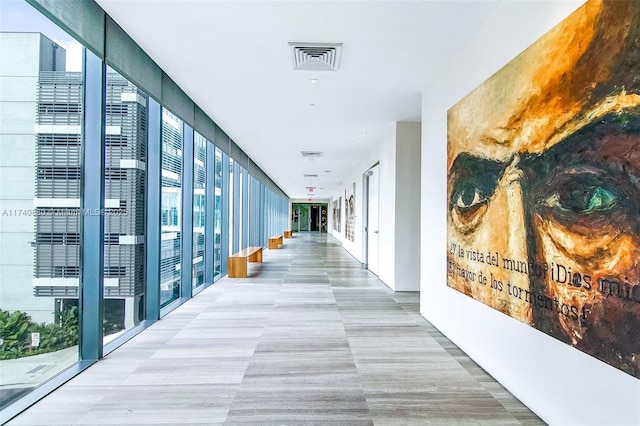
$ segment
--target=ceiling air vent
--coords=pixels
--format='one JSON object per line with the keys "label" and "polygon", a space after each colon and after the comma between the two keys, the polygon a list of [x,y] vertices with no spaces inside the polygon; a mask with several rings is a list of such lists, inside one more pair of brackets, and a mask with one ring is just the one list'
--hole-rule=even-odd
{"label": "ceiling air vent", "polygon": [[319,151],[301,151],[302,156],[306,158],[314,158],[321,157],[323,153]]}
{"label": "ceiling air vent", "polygon": [[289,42],[289,45],[292,51],[294,64],[294,69],[299,70],[334,71],[337,71],[340,63],[342,43],[311,43]]}
{"label": "ceiling air vent", "polygon": [[319,176],[316,174],[304,174],[303,176],[307,178],[315,178]]}

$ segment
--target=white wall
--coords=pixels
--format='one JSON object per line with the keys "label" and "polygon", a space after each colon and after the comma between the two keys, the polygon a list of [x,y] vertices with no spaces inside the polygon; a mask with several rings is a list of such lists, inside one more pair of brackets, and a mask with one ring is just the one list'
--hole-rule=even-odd
{"label": "white wall", "polygon": [[[357,259],[363,262],[364,252],[364,196],[363,191],[364,173],[375,164],[379,163],[380,178],[379,197],[379,279],[394,291],[419,291],[420,209],[420,184],[419,179],[421,139],[420,122],[397,122],[392,125],[384,136],[370,151],[357,168],[349,173],[344,182],[344,187],[356,182],[356,229],[354,242],[348,241],[344,236],[344,205],[342,209],[342,231],[338,233],[332,230],[332,234],[343,243],[343,247]],[[344,189],[341,194],[335,194],[334,199],[342,195],[344,201]]]}
{"label": "white wall", "polygon": [[640,381],[620,371],[470,298],[446,286],[446,152],[447,130],[446,111],[465,95],[580,6],[579,2],[502,2],[475,37],[457,53],[438,79],[425,86],[423,94],[421,205],[421,313],[471,357],[549,424],[557,425],[640,425]]}
{"label": "white wall", "polygon": [[421,122],[399,122],[396,126],[396,189],[395,208],[396,212],[395,235],[395,270],[395,291],[419,291],[420,257],[420,179],[420,160]]}
{"label": "white wall", "polygon": [[[343,188],[340,193],[333,196],[333,201],[342,196],[341,219],[341,232],[337,232],[330,228],[332,235],[338,239],[346,250],[359,261],[363,262],[364,244],[363,237],[364,231],[362,219],[364,214],[363,174],[376,163],[380,162],[380,192],[379,201],[380,205],[379,216],[380,230],[379,237],[380,247],[379,256],[380,260],[379,271],[379,278],[388,286],[393,289],[395,285],[395,266],[392,260],[395,256],[394,240],[395,230],[395,175],[396,171],[395,160],[395,122],[385,133],[382,139],[372,146],[357,168],[346,173],[343,182]],[[351,242],[345,238],[345,227],[344,190],[354,182],[356,183],[356,212],[355,241]]]}
{"label": "white wall", "polygon": [[378,160],[380,162],[379,203],[379,279],[392,289],[395,290],[396,286],[395,276],[396,270],[396,265],[393,260],[396,255],[395,238],[396,204],[395,206],[396,186],[396,152],[395,148],[396,140],[396,130],[394,125],[389,130],[384,139],[379,145]]}

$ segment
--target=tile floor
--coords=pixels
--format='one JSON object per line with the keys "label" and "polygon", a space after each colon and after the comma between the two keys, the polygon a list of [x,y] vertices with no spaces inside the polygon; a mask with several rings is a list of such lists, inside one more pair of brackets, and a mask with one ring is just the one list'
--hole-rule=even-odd
{"label": "tile floor", "polygon": [[545,424],[457,348],[418,313],[419,293],[393,293],[326,234],[297,233],[278,250],[265,250],[263,264],[249,264],[249,278],[220,280],[14,419],[9,425],[350,425],[536,425]]}

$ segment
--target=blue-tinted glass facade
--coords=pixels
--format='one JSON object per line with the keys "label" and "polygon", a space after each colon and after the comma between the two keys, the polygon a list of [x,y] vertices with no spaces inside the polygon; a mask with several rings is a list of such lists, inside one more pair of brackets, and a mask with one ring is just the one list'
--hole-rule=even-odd
{"label": "blue-tinted glass facade", "polygon": [[[0,250],[0,316],[14,319],[21,334],[18,340],[8,338],[4,330],[0,343],[0,384],[5,391],[1,401],[4,420],[35,400],[38,388],[50,390],[139,332],[193,294],[225,276],[228,255],[248,245],[266,246],[267,236],[285,231],[289,201],[283,193],[276,193],[262,175],[252,175],[247,158],[229,155],[231,140],[218,128],[212,133],[210,124],[200,129],[192,119],[154,97],[154,83],[133,79],[110,62],[118,63],[117,48],[105,62],[67,34],[68,46],[51,41],[65,39],[59,34],[43,35],[31,27],[13,31],[0,33],[3,44],[0,60],[16,69],[3,68],[0,84],[15,88],[2,94],[0,177],[0,210],[10,212],[0,217],[0,244],[12,243],[12,249]],[[39,353],[56,353],[56,362],[47,372],[25,375],[10,366],[31,356],[35,362]],[[43,16],[24,1],[3,3],[2,13],[10,13],[9,6],[17,5],[42,20]],[[64,334],[64,346],[47,348],[51,332]],[[25,39],[31,50],[25,55]],[[13,37],[15,49],[9,49]],[[27,58],[22,64],[17,58]]]}

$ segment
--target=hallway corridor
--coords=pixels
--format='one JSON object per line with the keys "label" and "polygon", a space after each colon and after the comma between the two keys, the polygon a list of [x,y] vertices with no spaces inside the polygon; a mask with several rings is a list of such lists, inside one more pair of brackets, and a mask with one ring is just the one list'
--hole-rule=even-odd
{"label": "hallway corridor", "polygon": [[162,425],[200,424],[207,425],[412,425],[538,425],[542,422],[418,314],[419,293],[393,293],[326,234],[297,233],[278,250],[265,250],[263,264],[249,263],[249,279],[223,279],[199,294],[14,419],[10,425]]}

